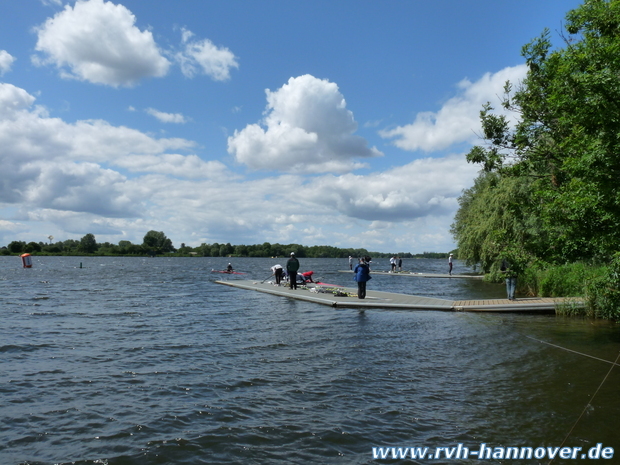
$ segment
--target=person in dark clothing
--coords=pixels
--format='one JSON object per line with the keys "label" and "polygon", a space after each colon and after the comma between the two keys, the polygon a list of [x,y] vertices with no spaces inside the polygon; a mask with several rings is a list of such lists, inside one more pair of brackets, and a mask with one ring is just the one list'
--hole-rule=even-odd
{"label": "person in dark clothing", "polygon": [[366,284],[371,278],[369,265],[370,257],[363,257],[359,262],[359,264],[355,267],[354,272],[354,279],[358,285],[358,299],[364,299],[366,295]]}
{"label": "person in dark clothing", "polygon": [[506,284],[507,296],[508,300],[515,300],[515,292],[517,284],[517,272],[511,264],[511,262],[507,259],[503,259],[501,265],[500,270],[506,277]]}
{"label": "person in dark clothing", "polygon": [[288,261],[286,266],[289,278],[290,289],[297,289],[297,272],[299,269],[300,265],[298,260],[295,256],[294,252],[291,252],[290,257]]}

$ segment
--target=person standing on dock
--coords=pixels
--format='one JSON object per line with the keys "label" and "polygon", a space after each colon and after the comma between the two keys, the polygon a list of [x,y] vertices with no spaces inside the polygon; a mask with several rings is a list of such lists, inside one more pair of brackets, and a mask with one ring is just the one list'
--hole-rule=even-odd
{"label": "person standing on dock", "polygon": [[503,259],[501,264],[500,271],[505,274],[506,278],[505,280],[506,284],[507,296],[508,300],[515,300],[515,297],[514,297],[517,284],[517,272],[512,267],[511,263],[507,259]]}
{"label": "person standing on dock", "polygon": [[354,279],[358,285],[358,299],[364,299],[366,295],[366,284],[371,278],[369,264],[371,258],[367,256],[360,259],[359,264],[355,267],[354,274]]}
{"label": "person standing on dock", "polygon": [[450,277],[452,275],[453,263],[453,254],[451,253],[450,252],[448,260],[449,269],[449,273]]}
{"label": "person standing on dock", "polygon": [[352,264],[352,256],[349,256],[349,265],[351,271],[353,269]]}
{"label": "person standing on dock", "polygon": [[286,265],[289,278],[290,289],[297,289],[297,272],[300,266],[298,259],[295,257],[295,253],[291,251],[290,257]]}
{"label": "person standing on dock", "polygon": [[397,257],[398,261],[398,271],[401,272],[402,270],[402,258],[399,256]]}

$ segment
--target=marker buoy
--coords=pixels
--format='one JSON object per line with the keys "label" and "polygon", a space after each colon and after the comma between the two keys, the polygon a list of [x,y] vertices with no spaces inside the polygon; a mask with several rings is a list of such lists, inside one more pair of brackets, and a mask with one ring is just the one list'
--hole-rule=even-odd
{"label": "marker buoy", "polygon": [[27,254],[23,254],[20,256],[22,260],[23,268],[31,268],[32,266],[32,261],[31,254],[25,253]]}

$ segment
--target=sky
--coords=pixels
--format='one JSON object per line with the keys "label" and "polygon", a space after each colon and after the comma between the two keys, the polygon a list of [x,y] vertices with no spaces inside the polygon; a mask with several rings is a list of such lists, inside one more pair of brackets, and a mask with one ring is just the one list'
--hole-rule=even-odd
{"label": "sky", "polygon": [[562,46],[561,32],[565,14],[581,2],[570,0],[522,0],[516,3],[493,0],[311,0],[124,0],[120,1],[6,0],[0,2],[0,247],[14,240],[42,242],[78,239],[91,232],[99,243],[129,241],[139,244],[149,230],[163,231],[176,247],[206,243],[326,245],[382,252],[448,252],[456,246],[450,230],[462,191],[471,187],[480,167],[466,163],[465,156],[471,147],[481,143],[479,113],[486,101],[497,109],[506,80],[517,84],[527,73],[520,48],[549,28],[554,46]]}

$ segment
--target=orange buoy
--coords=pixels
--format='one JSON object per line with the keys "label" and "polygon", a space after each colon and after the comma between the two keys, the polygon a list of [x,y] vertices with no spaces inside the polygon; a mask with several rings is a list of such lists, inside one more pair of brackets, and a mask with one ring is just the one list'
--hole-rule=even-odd
{"label": "orange buoy", "polygon": [[32,266],[32,261],[31,254],[26,253],[21,255],[22,263],[24,268],[31,268]]}

